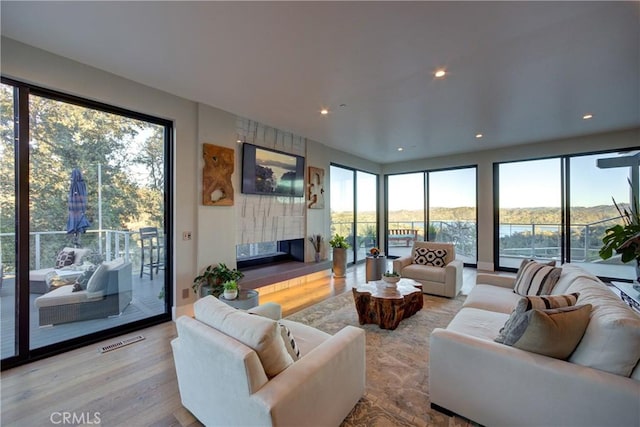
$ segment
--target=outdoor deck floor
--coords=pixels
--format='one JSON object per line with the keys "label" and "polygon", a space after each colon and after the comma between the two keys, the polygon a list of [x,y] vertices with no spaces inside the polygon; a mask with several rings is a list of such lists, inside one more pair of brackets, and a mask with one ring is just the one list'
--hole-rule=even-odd
{"label": "outdoor deck floor", "polygon": [[[134,274],[132,278],[132,302],[126,308],[121,315],[102,319],[80,321],[52,326],[39,326],[38,310],[35,305],[35,300],[40,294],[30,294],[30,348],[34,349],[65,340],[121,325],[164,313],[164,299],[157,298],[164,284],[164,272],[160,271],[152,282],[147,275],[140,279],[139,275]],[[5,277],[0,292],[0,307],[1,359],[14,355],[15,337],[15,279]]]}

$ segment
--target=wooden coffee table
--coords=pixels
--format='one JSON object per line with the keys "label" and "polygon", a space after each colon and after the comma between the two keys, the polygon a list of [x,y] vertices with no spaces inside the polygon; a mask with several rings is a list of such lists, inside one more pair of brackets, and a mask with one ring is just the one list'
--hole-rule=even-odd
{"label": "wooden coffee table", "polygon": [[381,329],[396,329],[401,320],[411,316],[423,308],[422,285],[410,279],[401,279],[397,284],[397,289],[387,288],[385,281],[375,281],[352,288],[356,308],[360,324],[378,324]]}

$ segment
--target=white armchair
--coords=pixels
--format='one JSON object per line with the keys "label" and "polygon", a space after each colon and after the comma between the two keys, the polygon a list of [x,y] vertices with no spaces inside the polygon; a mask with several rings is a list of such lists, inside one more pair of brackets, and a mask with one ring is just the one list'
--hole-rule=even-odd
{"label": "white armchair", "polygon": [[424,294],[425,293],[453,298],[458,295],[462,286],[463,261],[456,259],[454,243],[414,242],[411,255],[393,260],[393,270],[399,273],[404,278],[412,279],[422,284]]}
{"label": "white armchair", "polygon": [[[205,425],[280,426],[338,426],[364,394],[365,382],[365,335],[363,330],[348,325],[333,336],[308,326],[287,320],[271,320],[280,317],[280,306],[271,303],[249,310],[259,316],[233,309],[210,295],[194,304],[195,318],[183,316],[177,320],[178,337],[172,341],[173,352],[182,404]],[[280,333],[281,325],[285,325],[290,331],[302,355],[296,362],[290,359]],[[289,366],[274,376],[273,364],[275,359]],[[284,350],[286,356],[274,354]]]}

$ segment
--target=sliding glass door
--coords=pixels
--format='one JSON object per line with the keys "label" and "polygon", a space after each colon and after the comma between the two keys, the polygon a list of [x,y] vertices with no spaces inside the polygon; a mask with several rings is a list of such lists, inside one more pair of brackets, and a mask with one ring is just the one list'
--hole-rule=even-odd
{"label": "sliding glass door", "polygon": [[[166,121],[6,80],[2,87],[2,165],[0,171],[2,183],[0,253],[5,278],[0,289],[2,300],[3,367],[104,337],[135,324],[144,325],[170,319],[170,245],[168,177],[170,158],[171,124]],[[16,186],[18,170],[29,184]],[[14,120],[12,109],[24,114]],[[21,223],[20,229],[12,229],[11,224]],[[5,341],[14,335],[13,346]],[[17,222],[18,215],[29,220]],[[11,127],[19,137],[14,140]],[[24,253],[17,248],[29,248]]]}

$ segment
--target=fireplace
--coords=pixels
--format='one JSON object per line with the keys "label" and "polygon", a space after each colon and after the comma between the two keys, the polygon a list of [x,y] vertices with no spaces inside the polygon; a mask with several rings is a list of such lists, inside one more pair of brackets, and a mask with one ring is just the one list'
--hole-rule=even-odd
{"label": "fireplace", "polygon": [[237,268],[240,270],[252,267],[270,265],[286,261],[295,261],[304,262],[304,238],[296,239],[237,245]]}

